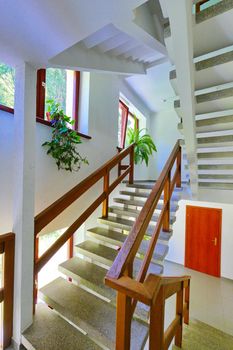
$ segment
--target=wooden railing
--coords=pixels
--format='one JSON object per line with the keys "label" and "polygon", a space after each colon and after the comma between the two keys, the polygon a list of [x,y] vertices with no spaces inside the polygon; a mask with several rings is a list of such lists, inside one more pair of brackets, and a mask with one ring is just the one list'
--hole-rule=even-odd
{"label": "wooden railing", "polygon": [[[166,278],[150,275],[147,278],[147,273],[152,257],[161,230],[170,231],[170,201],[175,186],[181,187],[181,148],[178,140],[173,150],[140,213],[113,264],[106,276],[105,283],[109,286],[117,290],[117,297],[116,350],[130,350],[130,341],[131,319],[138,301],[145,303],[151,307],[150,324],[150,349],[166,349],[172,334],[176,334],[176,343],[179,343],[181,329],[177,326],[182,327],[180,315],[173,323],[164,336],[164,321],[163,317],[164,309],[164,301],[169,294],[168,290],[178,293],[177,312],[182,315],[180,303],[184,287],[187,289],[186,295],[186,299],[188,299],[189,282],[184,281],[189,281],[189,277]],[[164,202],[147,250],[136,280],[132,277],[134,260],[148,227],[159,200],[163,191],[164,195]],[[159,333],[154,340],[154,333]],[[156,331],[155,327],[159,328],[159,332]],[[188,321],[188,315],[184,320]],[[159,337],[161,342],[157,343]],[[186,310],[188,313],[188,305]]]}
{"label": "wooden railing", "polygon": [[[127,148],[123,150],[90,175],[76,186],[40,213],[35,218],[35,259],[34,268],[35,286],[34,290],[36,302],[37,286],[37,276],[39,272],[54,255],[74,234],[77,230],[98,207],[102,204],[102,216],[107,218],[108,212],[109,195],[124,178],[129,174],[129,182],[133,184],[134,164],[133,158],[134,150],[134,143]],[[38,256],[39,246],[39,237],[38,239],[39,232],[85,193],[91,189],[100,179],[103,179],[103,190],[97,198],[92,203],[72,224],[40,257]],[[110,183],[110,172],[114,167],[118,166],[121,161],[128,158],[129,158],[129,163],[125,168],[123,173],[117,176],[114,182]]]}
{"label": "wooden railing", "polygon": [[4,349],[10,346],[11,342],[13,327],[13,306],[14,284],[14,267],[15,245],[15,237],[14,233],[8,233],[6,234],[0,235],[0,253],[2,256],[2,288],[0,288],[0,303],[3,303],[2,313],[2,323],[0,320],[2,337],[0,347]]}

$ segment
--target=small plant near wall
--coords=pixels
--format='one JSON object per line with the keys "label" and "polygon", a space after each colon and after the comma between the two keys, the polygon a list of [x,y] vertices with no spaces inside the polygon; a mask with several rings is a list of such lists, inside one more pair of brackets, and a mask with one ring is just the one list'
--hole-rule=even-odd
{"label": "small plant near wall", "polygon": [[71,172],[74,171],[78,171],[81,167],[82,164],[89,164],[87,159],[82,157],[77,150],[77,145],[82,143],[80,136],[70,127],[75,123],[71,118],[64,114],[63,110],[60,108],[60,104],[55,102],[54,100],[48,100],[46,102],[48,106],[48,110],[46,116],[53,126],[52,137],[51,141],[44,142],[42,146],[47,148],[47,154],[51,156],[55,159],[58,170],[63,169]]}
{"label": "small plant near wall", "polygon": [[134,152],[134,160],[135,164],[137,164],[145,162],[147,167],[149,162],[149,157],[154,153],[152,152],[157,152],[157,149],[150,135],[146,133],[142,134],[142,133],[148,129],[143,128],[139,130],[137,127],[136,122],[133,130],[133,128],[128,128],[127,133],[127,139],[126,141],[128,145],[135,143]]}

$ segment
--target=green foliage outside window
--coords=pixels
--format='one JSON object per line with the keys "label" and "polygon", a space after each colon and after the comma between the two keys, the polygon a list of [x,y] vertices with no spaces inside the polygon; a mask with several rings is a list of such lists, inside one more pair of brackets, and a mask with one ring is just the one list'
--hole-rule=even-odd
{"label": "green foliage outside window", "polygon": [[[53,100],[60,104],[60,108],[64,111],[66,111],[66,82],[67,78],[66,71],[65,69],[52,68],[48,68],[46,71],[46,96],[45,100],[48,101]],[[46,102],[45,110],[47,111],[50,105]]]}
{"label": "green foliage outside window", "polygon": [[0,104],[11,108],[14,108],[14,101],[15,81],[15,69],[2,63],[0,63]]}

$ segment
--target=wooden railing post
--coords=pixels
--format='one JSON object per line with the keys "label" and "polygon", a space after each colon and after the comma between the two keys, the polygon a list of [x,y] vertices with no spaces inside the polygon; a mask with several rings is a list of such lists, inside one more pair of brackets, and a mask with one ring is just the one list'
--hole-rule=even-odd
{"label": "wooden railing post", "polygon": [[171,172],[169,171],[166,182],[164,188],[164,205],[166,205],[166,211],[164,217],[163,225],[163,229],[164,231],[169,232],[170,230],[170,196],[171,178]]}
{"label": "wooden railing post", "polygon": [[15,236],[11,233],[11,238],[6,240],[4,243],[4,296],[3,319],[3,350],[10,346],[13,328],[13,305],[14,283],[14,264],[15,242]]}
{"label": "wooden railing post", "polygon": [[104,201],[103,200],[102,213],[102,217],[106,218],[108,215],[109,199],[109,169],[107,168],[104,176],[103,189],[104,193],[105,191],[106,197]]}
{"label": "wooden railing post", "polygon": [[188,285],[185,289],[185,298],[184,296],[186,305],[186,311],[184,315],[184,322],[185,324],[189,324],[189,317],[190,301],[190,280],[188,280]]}
{"label": "wooden railing post", "polygon": [[176,185],[179,189],[181,186],[181,152],[182,154],[181,150],[181,147],[179,147],[179,151],[177,157],[177,168],[179,169],[177,179]]}
{"label": "wooden railing post", "polygon": [[159,292],[150,309],[150,317],[149,338],[149,350],[163,350],[164,348],[164,319],[165,303],[164,292],[164,288],[165,287],[161,286]]}
{"label": "wooden railing post", "polygon": [[134,180],[134,147],[132,147],[130,154],[130,165],[131,169],[130,167],[129,180],[129,184],[133,184]]}
{"label": "wooden railing post", "polygon": [[[118,291],[117,293],[117,297],[116,320],[116,345],[115,349],[118,350],[130,350],[131,331],[132,309],[132,298],[131,298],[125,294]],[[130,264],[126,270],[125,275],[131,277],[132,277],[132,264]]]}
{"label": "wooden railing post", "polygon": [[183,311],[184,291],[184,282],[182,282],[182,286],[181,290],[177,292],[176,303],[176,315],[180,317],[180,321],[175,337],[175,344],[176,346],[181,348],[182,346],[182,341],[183,323]]}

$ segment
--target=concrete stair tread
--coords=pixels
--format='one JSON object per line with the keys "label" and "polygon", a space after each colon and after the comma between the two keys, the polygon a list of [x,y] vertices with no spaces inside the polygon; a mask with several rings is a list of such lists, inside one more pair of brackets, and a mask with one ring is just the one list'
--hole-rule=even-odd
{"label": "concrete stair tread", "polygon": [[[145,203],[145,201],[141,200],[137,200],[121,198],[115,198],[112,200],[116,203],[120,203],[122,204],[129,205],[139,207],[143,207]],[[171,201],[171,211],[175,212],[178,208],[178,205],[174,202]],[[158,203],[156,209],[159,210],[161,210],[163,206],[163,203],[159,202]]]}
{"label": "concrete stair tread", "polygon": [[29,350],[56,350],[60,348],[70,350],[101,350],[102,348],[96,344],[90,339],[85,335],[75,328],[54,312],[47,306],[43,304],[38,304],[36,308],[36,312],[33,320],[33,324],[22,334],[22,342],[24,347]]}
{"label": "concrete stair tread", "polygon": [[[149,191],[149,193],[143,192],[139,192],[127,191],[123,190],[119,192],[121,195],[125,195],[127,196],[143,198],[147,199],[149,197],[150,193]],[[179,197],[178,195],[173,193],[172,198],[173,201],[177,201],[180,199],[180,195]],[[164,194],[161,194],[160,199],[163,199],[164,198]]]}
{"label": "concrete stair tread", "polygon": [[[94,238],[98,240],[118,246],[122,246],[127,237],[127,235],[113,230],[109,230],[101,227],[94,227],[96,228],[88,229],[87,234],[88,237]],[[153,256],[154,260],[164,260],[165,256],[167,255],[168,249],[168,245],[159,243],[157,243],[154,252]],[[151,240],[143,240],[139,249],[139,254],[143,256],[145,255],[149,245],[150,241]]]}
{"label": "concrete stair tread", "polygon": [[[116,310],[111,304],[104,301],[79,287],[59,277],[44,287],[40,291],[40,295],[43,300],[60,314],[87,333],[89,337],[98,344],[103,345],[111,349],[115,349],[115,326]],[[138,321],[134,320],[132,322],[132,333],[131,340],[133,349],[142,349],[146,341],[148,330],[146,325]]]}
{"label": "concrete stair tread", "polygon": [[110,288],[104,284],[104,279],[106,275],[107,271],[105,268],[99,266],[88,261],[77,257],[72,257],[74,258],[69,259],[58,266],[58,270],[65,275],[84,285],[90,289],[92,289],[96,292],[102,295],[110,300],[114,299],[116,294],[114,289]]}
{"label": "concrete stair tread", "polygon": [[[102,224],[119,228],[123,230],[130,231],[135,222],[135,221],[116,217],[112,216],[109,215],[108,218],[98,218],[98,222]],[[169,240],[171,236],[171,233],[161,231],[159,238],[160,239],[165,240]],[[146,235],[150,236],[153,234],[154,230],[154,225],[149,225],[146,232]]]}
{"label": "concrete stair tread", "polygon": [[[114,305],[116,305],[116,291],[113,289],[105,285],[104,280],[107,270],[99,266],[89,262],[87,260],[81,259],[77,257],[73,257],[59,265],[58,270],[65,275],[78,283],[82,287],[88,288],[91,293],[96,293],[101,296],[105,298]],[[135,312],[135,316],[145,321],[149,320],[148,319],[148,313],[149,311],[145,304],[138,303]]]}
{"label": "concrete stair tread", "polygon": [[[199,321],[195,320],[191,320],[189,326],[184,326],[182,349],[187,350],[233,350],[233,337],[223,332],[218,329],[214,328],[209,325]],[[174,345],[173,349],[180,349]]]}
{"label": "concrete stair tread", "polygon": [[198,177],[198,181],[200,182],[207,183],[213,182],[211,183],[223,183],[221,184],[229,183],[233,183],[233,177],[232,179],[228,179],[224,177],[220,178],[212,178],[210,177],[206,178],[202,178]]}
{"label": "concrete stair tread", "polygon": [[[113,262],[115,259],[119,251],[117,250],[89,240],[87,240],[75,246],[75,248],[77,253],[81,254],[98,262],[104,264],[109,267],[111,267]],[[152,273],[157,274],[161,274],[163,271],[163,266],[160,264],[156,263],[151,263],[150,266],[149,271]],[[134,263],[134,275],[136,276],[138,273],[140,269],[142,262],[142,260],[138,258],[135,258]]]}
{"label": "concrete stair tread", "polygon": [[[129,217],[133,217],[137,218],[141,211],[141,210],[126,208],[118,206],[112,206],[110,207],[109,208],[109,212],[117,215]],[[151,222],[157,222],[159,215],[158,213],[154,213],[154,214],[151,219]],[[170,223],[172,224],[175,222],[176,218],[174,214],[175,213],[171,213],[170,218]]]}

